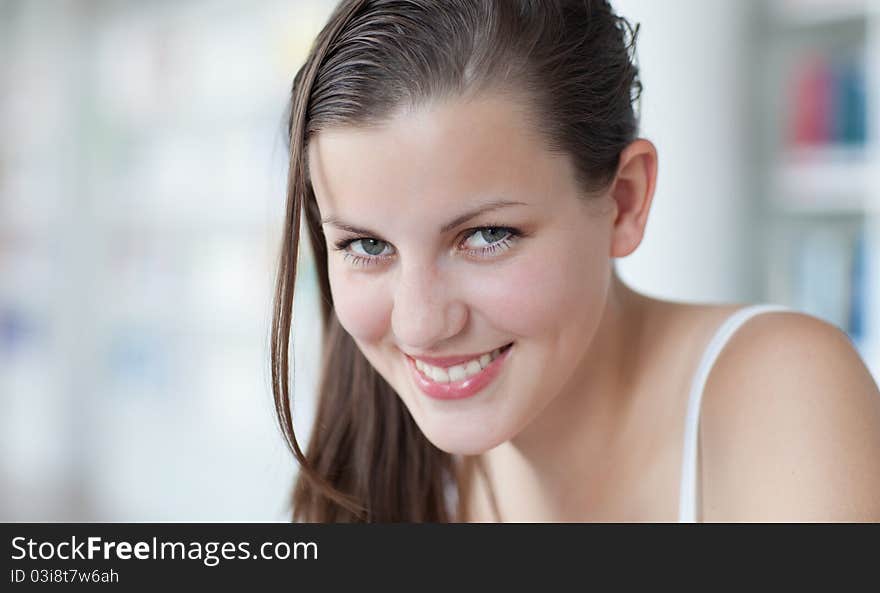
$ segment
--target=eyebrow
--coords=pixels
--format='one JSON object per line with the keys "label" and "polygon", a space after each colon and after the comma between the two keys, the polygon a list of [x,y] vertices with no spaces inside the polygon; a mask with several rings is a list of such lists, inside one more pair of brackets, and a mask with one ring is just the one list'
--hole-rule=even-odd
{"label": "eyebrow", "polygon": [[[441,227],[439,231],[441,234],[445,234],[472,219],[484,213],[510,206],[519,205],[529,205],[523,202],[508,200],[492,200],[470,211],[458,216]],[[329,216],[321,219],[322,224],[329,224],[339,229],[360,235],[366,235],[377,238],[380,234],[365,228],[352,225],[343,221],[335,216]]]}

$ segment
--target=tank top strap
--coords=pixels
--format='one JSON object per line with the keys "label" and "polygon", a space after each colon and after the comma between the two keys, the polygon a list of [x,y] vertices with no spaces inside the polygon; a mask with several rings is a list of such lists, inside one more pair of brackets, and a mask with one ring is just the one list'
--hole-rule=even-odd
{"label": "tank top strap", "polygon": [[700,361],[692,381],[688,401],[685,424],[679,500],[679,522],[691,523],[696,522],[698,498],[697,493],[697,464],[699,421],[702,396],[710,371],[724,346],[739,327],[752,317],[764,312],[791,311],[788,307],[771,304],[757,304],[743,307],[732,314],[723,322],[709,342]]}

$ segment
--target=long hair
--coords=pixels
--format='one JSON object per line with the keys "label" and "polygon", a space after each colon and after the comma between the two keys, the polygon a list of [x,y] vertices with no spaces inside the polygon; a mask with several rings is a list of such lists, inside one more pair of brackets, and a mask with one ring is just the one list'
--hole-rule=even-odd
{"label": "long hair", "polygon": [[[327,272],[327,248],[306,160],[309,139],[324,128],[375,125],[387,120],[397,108],[496,90],[525,101],[531,114],[527,122],[551,150],[570,155],[579,187],[587,194],[601,190],[614,180],[621,150],[637,137],[641,88],[635,58],[635,43],[639,28],[616,14],[604,0],[341,0],[318,35],[293,81],[288,125],[290,154],[286,207],[273,308],[270,351],[273,396],[281,430],[300,467],[291,498],[293,522],[450,522],[463,517],[462,499],[456,511],[449,507],[449,487],[462,489],[466,473],[456,468],[453,457],[427,440],[392,387],[374,369],[336,318]],[[315,260],[321,301],[323,344],[315,421],[306,453],[302,451],[295,435],[290,408],[290,343],[300,227],[302,214]]]}

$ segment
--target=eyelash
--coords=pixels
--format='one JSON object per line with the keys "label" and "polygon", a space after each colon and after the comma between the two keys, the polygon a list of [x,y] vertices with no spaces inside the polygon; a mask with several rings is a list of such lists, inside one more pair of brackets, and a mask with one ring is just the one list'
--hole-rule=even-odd
{"label": "eyelash", "polygon": [[[476,254],[482,257],[491,257],[491,254],[509,249],[513,243],[525,235],[518,229],[501,225],[490,224],[483,226],[469,229],[460,243],[483,230],[505,231],[507,235],[500,240],[480,248],[467,250],[470,255]],[[342,252],[344,260],[351,260],[351,265],[357,267],[377,264],[393,256],[363,256],[347,251],[348,246],[357,241],[372,238],[370,237],[354,237],[340,240],[335,243],[335,249]]]}

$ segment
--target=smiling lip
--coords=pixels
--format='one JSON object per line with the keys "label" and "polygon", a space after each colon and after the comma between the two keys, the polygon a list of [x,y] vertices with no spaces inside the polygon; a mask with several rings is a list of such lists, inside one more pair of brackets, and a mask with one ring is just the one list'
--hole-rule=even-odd
{"label": "smiling lip", "polygon": [[407,362],[415,382],[421,391],[430,397],[443,400],[467,398],[476,394],[489,385],[501,371],[504,363],[512,350],[512,345],[508,345],[487,367],[475,375],[461,380],[443,383],[436,382],[422,373],[415,365],[414,359],[407,355]]}

